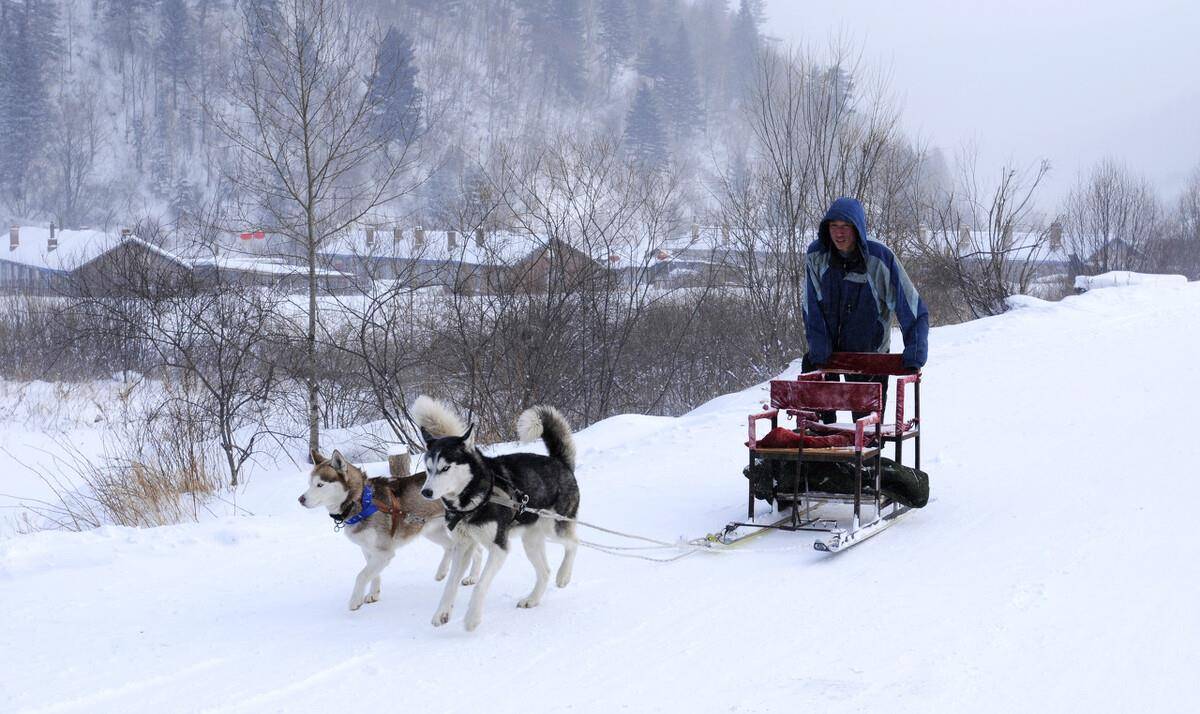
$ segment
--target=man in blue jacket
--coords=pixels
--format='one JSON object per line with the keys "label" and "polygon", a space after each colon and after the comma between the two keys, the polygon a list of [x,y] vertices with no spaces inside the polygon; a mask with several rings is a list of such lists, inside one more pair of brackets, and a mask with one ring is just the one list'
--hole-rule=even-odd
{"label": "man in blue jacket", "polygon": [[[804,371],[822,367],[834,352],[889,352],[892,315],[898,319],[904,341],[903,364],[913,370],[923,367],[927,358],[928,312],[915,287],[890,249],[882,243],[868,239],[865,211],[858,200],[842,197],[832,203],[820,225],[817,239],[808,248],[806,258],[806,297],[804,305],[804,318],[808,349],[803,361]],[[887,379],[846,375],[855,381],[881,381],[886,402]]]}

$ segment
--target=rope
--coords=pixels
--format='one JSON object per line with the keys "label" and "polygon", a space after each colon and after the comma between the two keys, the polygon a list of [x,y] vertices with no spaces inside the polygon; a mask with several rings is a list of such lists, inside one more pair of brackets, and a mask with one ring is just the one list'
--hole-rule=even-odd
{"label": "rope", "polygon": [[[735,551],[724,547],[722,543],[711,541],[706,537],[670,542],[607,528],[542,509],[530,508],[514,501],[501,491],[495,491],[491,500],[502,506],[514,509],[518,512],[525,511],[558,521],[568,522],[620,537],[654,544],[649,546],[617,546],[581,540],[579,545],[618,557],[633,558],[652,562],[667,563],[676,561],[699,552],[721,553]],[[671,557],[658,558],[629,552],[636,550],[661,550],[663,549],[676,549],[684,551]],[[803,547],[790,546],[782,548],[761,549],[739,546],[735,552],[754,553],[780,552],[807,549]]]}
{"label": "rope", "polygon": [[[544,509],[529,508],[523,504],[515,502],[504,493],[499,491],[494,491],[491,500],[499,505],[512,509],[516,512],[528,511],[543,517],[562,522],[572,522],[578,525],[619,537],[653,544],[652,546],[636,547],[613,546],[581,540],[580,545],[619,557],[635,558],[655,562],[672,562],[701,551],[714,552],[715,549],[694,541],[679,541],[674,543],[607,528],[572,518]],[[667,558],[657,558],[619,551],[665,549],[684,549],[682,554]]]}
{"label": "rope", "polygon": [[673,562],[687,557],[703,550],[714,552],[709,549],[700,548],[695,546],[688,550],[671,557],[661,558],[654,557],[625,552],[620,552],[620,549],[613,548],[600,544],[581,540],[579,545],[618,557],[633,558],[652,562],[665,563]]}

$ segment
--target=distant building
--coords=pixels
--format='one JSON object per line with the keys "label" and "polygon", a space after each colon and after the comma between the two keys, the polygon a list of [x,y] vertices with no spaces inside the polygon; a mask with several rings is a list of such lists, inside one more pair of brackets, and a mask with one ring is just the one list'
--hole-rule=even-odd
{"label": "distant building", "polygon": [[11,226],[8,231],[9,237],[7,250],[0,248],[0,291],[42,294],[61,293],[67,289],[69,274],[72,269],[113,246],[112,236],[100,231],[63,231],[52,228],[24,226]]}
{"label": "distant building", "polygon": [[545,286],[553,260],[563,260],[567,270],[609,270],[605,263],[563,241],[524,233],[501,231],[464,233],[452,230],[429,230],[417,228],[405,231],[397,230],[358,229],[322,248],[318,253],[329,267],[351,274],[361,281],[398,280],[414,288],[439,287],[458,293],[499,293],[518,289],[529,290]]}
{"label": "distant building", "polygon": [[[37,227],[16,227],[10,230],[9,250],[0,255],[0,290],[30,294],[144,295],[183,290],[209,290],[228,285],[267,288],[290,293],[303,293],[308,289],[308,270],[306,266],[262,253],[248,253],[226,249],[194,251],[187,254],[164,249],[123,231],[117,234],[100,231],[58,231]],[[322,266],[315,271],[320,289],[325,292],[342,292],[355,288],[352,276]]]}

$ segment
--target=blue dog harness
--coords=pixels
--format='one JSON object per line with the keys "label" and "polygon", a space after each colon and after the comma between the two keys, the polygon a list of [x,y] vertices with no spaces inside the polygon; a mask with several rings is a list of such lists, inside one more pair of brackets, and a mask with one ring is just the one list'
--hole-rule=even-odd
{"label": "blue dog harness", "polygon": [[373,494],[369,485],[365,484],[361,499],[362,510],[357,514],[351,517],[342,519],[337,516],[333,516],[336,522],[335,526],[335,530],[339,530],[344,527],[354,525],[366,519],[380,510],[373,502]]}

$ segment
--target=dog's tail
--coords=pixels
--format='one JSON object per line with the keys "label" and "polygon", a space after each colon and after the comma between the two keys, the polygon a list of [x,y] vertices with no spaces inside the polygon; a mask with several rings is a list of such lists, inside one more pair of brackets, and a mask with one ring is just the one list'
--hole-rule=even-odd
{"label": "dog's tail", "polygon": [[517,420],[518,437],[523,442],[528,442],[541,437],[551,457],[558,459],[573,470],[575,466],[575,448],[569,424],[556,408],[549,406],[535,406],[523,412]]}
{"label": "dog's tail", "polygon": [[450,407],[439,401],[421,394],[416,400],[409,412],[418,426],[435,438],[442,438],[450,436],[461,436],[467,432],[467,427],[460,418]]}

